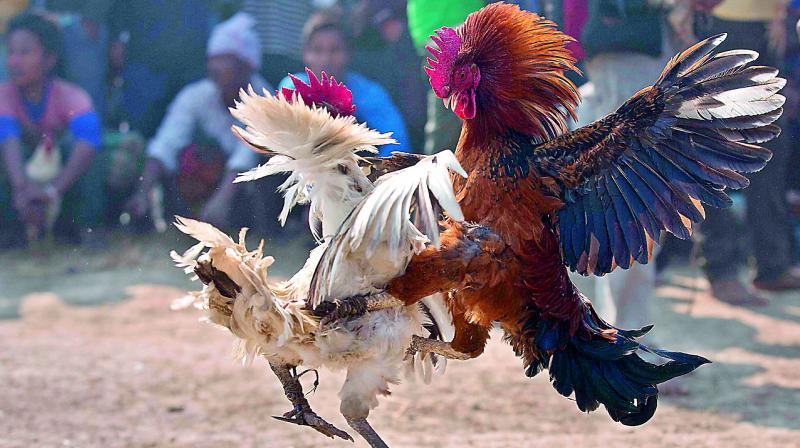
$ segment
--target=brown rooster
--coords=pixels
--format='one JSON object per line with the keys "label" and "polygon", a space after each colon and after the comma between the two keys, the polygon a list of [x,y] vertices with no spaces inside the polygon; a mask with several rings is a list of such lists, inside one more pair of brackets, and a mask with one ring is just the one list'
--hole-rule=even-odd
{"label": "brown rooster", "polygon": [[[747,66],[758,54],[745,50],[711,54],[726,36],[720,35],[697,44],[672,59],[654,85],[640,91],[615,112],[590,125],[567,134],[567,124],[580,98],[564,72],[575,69],[574,60],[565,46],[571,38],[556,30],[551,22],[511,5],[494,3],[470,15],[458,29],[442,28],[436,32],[427,70],[433,90],[464,122],[455,156],[470,176],[454,179],[455,191],[466,220],[481,224],[499,236],[489,258],[463,242],[461,225],[447,222],[440,249],[428,248],[413,258],[404,275],[388,283],[387,292],[409,304],[435,292],[448,291],[456,332],[450,348],[473,357],[482,353],[493,323],[498,323],[517,354],[523,358],[528,377],[548,368],[553,387],[564,396],[574,395],[579,409],[589,412],[603,404],[613,419],[627,425],[640,425],[653,416],[657,401],[657,384],[688,372],[707,362],[703,357],[648,348],[635,340],[651,328],[623,331],[598,318],[587,298],[569,281],[568,268],[585,275],[600,275],[649,260],[653,244],[667,231],[681,238],[689,238],[693,224],[704,219],[703,205],[726,207],[732,203],[723,189],[747,187],[749,181],[739,173],[759,171],[772,154],[756,145],[774,138],[781,130],[772,123],[781,115],[784,98],[776,93],[786,84],[770,67]],[[662,365],[647,363],[637,354],[641,349],[670,360]]]}

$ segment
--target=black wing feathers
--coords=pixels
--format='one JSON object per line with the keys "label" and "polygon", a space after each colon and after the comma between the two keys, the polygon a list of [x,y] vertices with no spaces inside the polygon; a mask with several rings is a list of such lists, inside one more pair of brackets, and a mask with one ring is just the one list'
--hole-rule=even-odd
{"label": "black wing feathers", "polygon": [[626,268],[634,261],[647,263],[652,245],[666,231],[685,239],[691,235],[692,224],[705,218],[703,205],[725,208],[732,203],[723,189],[745,187],[750,182],[741,174],[759,171],[771,157],[771,152],[757,145],[776,137],[781,131],[774,123],[780,116],[785,99],[777,93],[786,83],[772,67],[746,66],[758,56],[754,51],[739,50],[710,55],[726,36],[720,35],[701,42],[675,57],[667,66],[654,86],[641,91],[612,114],[594,123],[536,147],[533,152],[534,164],[542,176],[552,177],[565,204],[559,212],[559,228],[565,262],[580,273],[603,275],[618,266]]}

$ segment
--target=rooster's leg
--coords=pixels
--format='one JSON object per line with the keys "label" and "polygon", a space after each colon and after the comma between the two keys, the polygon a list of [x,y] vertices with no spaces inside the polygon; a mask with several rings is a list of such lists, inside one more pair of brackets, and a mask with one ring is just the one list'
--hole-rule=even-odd
{"label": "rooster's leg", "polygon": [[314,311],[316,315],[322,317],[320,325],[324,327],[328,324],[337,320],[353,317],[359,317],[370,311],[374,311],[406,305],[403,302],[387,293],[381,292],[366,296],[358,296],[350,297],[346,299],[324,302],[317,307]]}
{"label": "rooster's leg", "polygon": [[410,346],[407,351],[407,356],[412,356],[418,352],[429,353],[433,353],[449,359],[462,360],[467,360],[472,358],[472,355],[455,350],[450,343],[438,340],[430,339],[414,335]]}
{"label": "rooster's leg", "polygon": [[413,257],[404,274],[392,280],[387,287],[385,292],[368,296],[358,296],[323,302],[314,309],[314,314],[322,318],[323,325],[336,320],[360,316],[369,311],[404,305],[411,305],[428,296],[433,294],[466,288],[480,289],[487,284],[498,284],[499,278],[507,274],[506,269],[513,255],[504,242],[488,228],[479,225],[455,223],[449,223],[447,229],[441,234],[441,248],[430,246]]}
{"label": "rooster's leg", "polygon": [[345,418],[349,425],[363,437],[369,444],[373,448],[389,448],[388,446],[371,426],[365,417],[349,417],[345,414]]}
{"label": "rooster's leg", "polygon": [[293,410],[287,413],[282,417],[273,417],[279,420],[304,426],[309,426],[326,436],[332,438],[339,437],[343,439],[353,441],[352,437],[345,432],[337,428],[320,417],[312,410],[304,395],[302,385],[299,380],[299,375],[292,374],[294,366],[270,361],[269,363],[272,370],[281,382],[286,396],[293,405]]}

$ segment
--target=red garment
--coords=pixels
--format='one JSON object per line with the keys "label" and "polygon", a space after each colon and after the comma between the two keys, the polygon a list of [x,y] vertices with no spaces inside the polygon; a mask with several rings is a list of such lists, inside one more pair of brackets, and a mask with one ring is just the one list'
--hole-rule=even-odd
{"label": "red garment", "polygon": [[190,204],[198,204],[204,202],[213,194],[225,171],[225,159],[221,150],[203,145],[193,143],[183,149],[179,157],[177,178],[179,194],[183,200]]}
{"label": "red garment", "polygon": [[584,59],[586,55],[585,51],[579,42],[583,28],[588,18],[588,5],[586,0],[563,0],[563,31],[568,35],[576,39],[576,41],[568,44],[567,47],[578,61]]}

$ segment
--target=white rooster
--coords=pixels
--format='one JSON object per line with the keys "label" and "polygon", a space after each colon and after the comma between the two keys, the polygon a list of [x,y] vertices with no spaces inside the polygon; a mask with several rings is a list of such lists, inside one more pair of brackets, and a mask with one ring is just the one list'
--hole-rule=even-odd
{"label": "white rooster", "polygon": [[[280,419],[310,426],[327,436],[350,437],[315,414],[305,399],[295,367],[346,369],[348,375],[340,393],[340,409],[349,425],[374,447],[387,446],[367,422],[369,411],[378,405],[377,396],[388,394],[389,384],[396,383],[406,352],[414,340],[427,341],[429,337],[439,337],[449,323],[449,314],[441,300],[430,296],[422,306],[397,306],[399,302],[381,292],[388,281],[403,273],[411,257],[429,244],[439,245],[438,205],[455,221],[464,219],[453,194],[450,172],[466,175],[450,151],[423,158],[408,155],[373,161],[380,172],[391,171],[393,161],[402,166],[417,163],[381,176],[374,184],[359,166],[359,151],[375,151],[375,146],[395,142],[386,134],[381,134],[355,122],[350,91],[323,73],[321,81],[309,71],[309,85],[295,79],[296,91],[285,90],[274,96],[241,91],[241,101],[232,112],[246,127],[233,129],[245,142],[271,156],[268,163],[238,177],[241,182],[283,172],[291,173],[281,188],[286,198],[280,218],[282,222],[296,203],[310,204],[310,225],[319,242],[300,271],[285,283],[271,283],[266,272],[274,259],[263,256],[263,245],[251,252],[245,247],[243,230],[238,243],[208,224],[178,217],[177,228],[201,242],[182,255],[172,254],[177,264],[188,272],[194,271],[206,286],[192,298],[207,311],[210,322],[229,328],[241,341],[244,355],[250,359],[259,354],[267,358],[295,409]],[[370,296],[363,306],[371,310],[362,317],[320,323],[312,310],[319,304],[351,296]],[[418,353],[412,361],[427,380],[438,362],[441,368],[445,360]]]}

